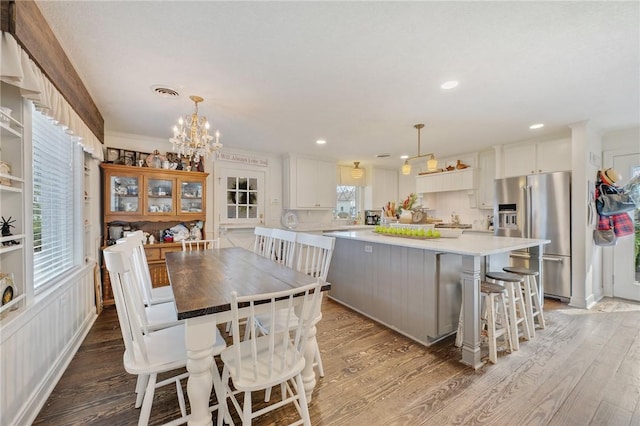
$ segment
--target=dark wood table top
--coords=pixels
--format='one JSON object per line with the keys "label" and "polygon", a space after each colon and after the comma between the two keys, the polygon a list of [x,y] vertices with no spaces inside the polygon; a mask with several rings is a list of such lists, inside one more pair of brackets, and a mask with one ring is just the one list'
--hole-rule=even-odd
{"label": "dark wood table top", "polygon": [[[240,247],[234,247],[214,250],[166,253],[166,262],[169,280],[173,291],[179,320],[231,310],[231,292],[236,291],[240,296],[282,291],[316,282],[316,278],[277,263]],[[323,291],[329,290],[331,285],[327,284],[322,287]]]}

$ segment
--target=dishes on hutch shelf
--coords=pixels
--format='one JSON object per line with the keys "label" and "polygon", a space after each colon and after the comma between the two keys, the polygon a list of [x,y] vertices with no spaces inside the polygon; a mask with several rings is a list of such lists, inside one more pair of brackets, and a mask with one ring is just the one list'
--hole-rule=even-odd
{"label": "dishes on hutch shelf", "polygon": [[0,291],[2,291],[2,300],[1,305],[4,305],[12,301],[14,297],[13,278],[13,274],[4,274],[0,273]]}
{"label": "dishes on hutch shelf", "polygon": [[281,223],[285,228],[290,229],[294,229],[297,227],[298,223],[298,219],[295,213],[290,211],[283,213],[282,217],[281,218]]}

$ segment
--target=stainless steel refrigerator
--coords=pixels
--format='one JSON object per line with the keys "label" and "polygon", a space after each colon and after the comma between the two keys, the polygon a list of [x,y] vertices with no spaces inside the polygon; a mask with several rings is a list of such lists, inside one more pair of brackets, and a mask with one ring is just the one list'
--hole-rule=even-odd
{"label": "stainless steel refrigerator", "polygon": [[[551,243],[544,246],[542,262],[543,291],[545,295],[557,298],[568,299],[571,295],[571,172],[557,172],[499,179],[495,181],[496,197],[494,207],[494,236],[504,236],[549,239]],[[529,250],[515,251],[510,254],[510,265],[536,269],[537,262],[531,262]]]}

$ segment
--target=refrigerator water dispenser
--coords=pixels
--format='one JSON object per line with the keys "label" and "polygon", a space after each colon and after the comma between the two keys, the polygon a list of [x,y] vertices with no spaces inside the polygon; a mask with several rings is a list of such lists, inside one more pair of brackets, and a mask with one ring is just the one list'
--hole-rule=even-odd
{"label": "refrigerator water dispenser", "polygon": [[498,204],[498,222],[497,227],[500,229],[518,229],[517,216],[517,211],[516,204]]}

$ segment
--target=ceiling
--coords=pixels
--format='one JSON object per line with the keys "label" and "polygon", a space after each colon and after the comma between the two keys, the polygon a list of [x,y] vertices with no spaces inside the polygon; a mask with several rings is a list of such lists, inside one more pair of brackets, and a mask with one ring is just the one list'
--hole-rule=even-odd
{"label": "ceiling", "polygon": [[[193,112],[192,94],[206,99],[198,108],[220,132],[224,147],[278,153],[293,152],[349,161],[399,167],[401,154],[417,154],[416,122],[426,124],[421,134],[422,153],[434,152],[439,158],[564,131],[573,123],[589,119],[602,133],[640,125],[640,2],[358,2],[68,1],[38,1],[38,5],[88,89],[105,120],[105,131],[168,139],[178,116]],[[152,89],[155,84],[179,91],[179,98],[159,97]],[[439,87],[447,80],[459,80],[459,86],[446,92]],[[545,123],[545,127],[535,131],[528,128],[532,123]],[[375,158],[379,153],[390,153],[390,159]],[[326,139],[326,146],[315,145],[316,139]]]}

